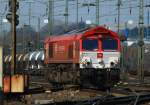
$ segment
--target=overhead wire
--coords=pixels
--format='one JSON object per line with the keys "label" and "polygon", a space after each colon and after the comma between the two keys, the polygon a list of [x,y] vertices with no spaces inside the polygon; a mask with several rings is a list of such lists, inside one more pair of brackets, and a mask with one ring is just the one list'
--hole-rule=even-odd
{"label": "overhead wire", "polygon": [[[101,6],[102,7],[110,6],[115,8],[111,13],[112,14],[108,13],[109,14],[105,13],[107,14],[101,14],[100,18],[112,16],[116,16],[117,15],[116,12],[116,5],[117,0],[100,0]],[[138,2],[138,0],[124,0],[126,1],[122,1],[123,3],[123,5],[120,9],[122,10],[129,9],[133,8],[132,9],[138,8],[138,6],[136,2]],[[58,4],[54,6],[55,10],[55,15],[53,16],[62,16],[64,11],[63,10],[55,9],[58,8],[62,8],[66,5],[64,4],[60,4],[62,3]],[[69,11],[72,11],[76,9],[75,7],[72,7],[76,5],[74,1],[77,1],[75,0],[73,1],[69,1],[72,3],[69,3]],[[41,6],[41,3],[45,4],[45,6],[48,0],[33,0],[31,1],[38,2],[40,3]],[[55,0],[56,3],[63,2],[65,1],[63,0]],[[82,5],[82,3],[79,3],[79,9],[84,8]],[[81,12],[79,12],[80,15],[88,15]],[[8,0],[1,0],[2,2],[6,2]],[[22,2],[27,2],[24,0],[19,0]],[[72,12],[70,15],[74,15],[76,14]],[[96,3],[92,1],[91,3]],[[107,2],[110,4],[105,4]],[[115,4],[112,4],[112,2],[115,3]],[[124,15],[124,13],[120,14],[123,15]],[[126,5],[129,4],[130,1],[130,5]],[[38,15],[38,14],[39,13],[35,14]],[[26,16],[24,15],[22,15],[22,16]],[[91,6],[90,8],[92,8]],[[20,14],[21,16],[21,12]]]}

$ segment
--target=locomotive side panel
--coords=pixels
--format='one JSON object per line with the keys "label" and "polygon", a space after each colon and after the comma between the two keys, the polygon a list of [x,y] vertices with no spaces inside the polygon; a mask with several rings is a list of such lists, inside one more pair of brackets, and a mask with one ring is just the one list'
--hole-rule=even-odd
{"label": "locomotive side panel", "polygon": [[[68,53],[68,46],[70,46],[70,42],[66,41],[66,43],[65,43],[61,41],[59,42],[55,42],[53,45],[53,51],[52,51],[54,55],[52,56],[54,57],[50,58],[50,63],[59,63],[57,62],[61,63],[59,62],[67,63]],[[71,58],[70,61],[72,60]]]}
{"label": "locomotive side panel", "polygon": [[63,63],[61,64],[66,63],[78,63],[79,61],[79,45],[80,47],[79,41],[75,41],[71,40],[72,41],[63,41],[53,42],[49,42],[45,45],[45,49],[46,53],[45,51],[46,57],[45,61],[48,65],[48,63]]}

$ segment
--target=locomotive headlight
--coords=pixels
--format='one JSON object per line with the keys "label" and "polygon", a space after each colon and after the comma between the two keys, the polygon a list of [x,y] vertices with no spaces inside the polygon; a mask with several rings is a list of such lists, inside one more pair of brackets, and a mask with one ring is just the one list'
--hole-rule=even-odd
{"label": "locomotive headlight", "polygon": [[117,67],[118,63],[119,63],[118,58],[119,57],[110,57],[109,59],[109,63],[110,67]]}
{"label": "locomotive headlight", "polygon": [[105,67],[105,65],[103,59],[98,59],[98,64],[99,62],[100,66]]}
{"label": "locomotive headlight", "polygon": [[98,59],[98,63],[101,64],[103,63],[103,60],[102,59]]}
{"label": "locomotive headlight", "polygon": [[84,66],[90,65],[91,63],[91,59],[88,57],[83,57],[81,61],[81,64]]}
{"label": "locomotive headlight", "polygon": [[90,65],[91,63],[92,62],[87,62],[87,65]]}
{"label": "locomotive headlight", "polygon": [[115,65],[115,63],[114,62],[110,62],[110,67],[114,67]]}
{"label": "locomotive headlight", "polygon": [[89,65],[91,64],[91,60],[89,59],[85,59],[86,64]]}
{"label": "locomotive headlight", "polygon": [[85,65],[88,63],[85,61],[83,61],[82,64]]}

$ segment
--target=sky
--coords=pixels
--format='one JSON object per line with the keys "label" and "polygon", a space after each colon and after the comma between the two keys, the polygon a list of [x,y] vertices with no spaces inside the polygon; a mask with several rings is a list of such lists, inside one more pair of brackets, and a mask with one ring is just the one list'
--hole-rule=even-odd
{"label": "sky", "polygon": [[[40,18],[40,27],[42,27],[45,25],[44,20],[48,18],[48,0],[19,0],[19,4],[20,4],[18,12],[19,16],[19,26],[17,27],[20,27],[26,24],[27,25],[29,25],[29,18],[30,2],[31,4],[31,12],[30,10],[31,16],[30,21],[30,25],[37,30],[38,28],[38,18]],[[100,10],[99,15],[100,13],[100,20],[99,18],[100,24],[100,25],[104,25],[104,24],[110,27],[110,29],[115,30],[117,29],[117,4],[118,0],[100,0]],[[133,21],[133,24],[128,24],[128,27],[131,28],[137,26],[138,26],[139,10],[138,6],[139,0],[121,0],[122,2],[121,8],[120,23],[121,28],[124,28],[125,24],[125,22],[132,21]],[[79,0],[79,5],[78,3],[79,9],[79,20],[80,22],[82,17],[82,21],[90,20],[93,23],[95,23],[96,15],[95,13],[96,7],[93,6],[89,7],[89,11],[88,13],[88,8],[87,6],[83,6],[83,4],[88,3],[95,3],[95,0]],[[65,12],[65,0],[54,0],[54,17],[55,21],[59,20],[64,21],[65,19],[63,15]],[[76,22],[76,0],[69,0],[69,22]],[[7,13],[8,13],[8,9],[9,9],[7,0],[0,0],[0,14],[2,17],[0,20],[1,21],[5,18]],[[149,8],[144,7],[144,25],[147,26],[147,13],[149,9],[150,11],[150,6]],[[3,22],[1,26],[1,29],[4,30],[8,30],[10,29],[10,25],[9,23],[5,23]],[[144,0],[144,5],[146,5],[150,4],[150,0]]]}

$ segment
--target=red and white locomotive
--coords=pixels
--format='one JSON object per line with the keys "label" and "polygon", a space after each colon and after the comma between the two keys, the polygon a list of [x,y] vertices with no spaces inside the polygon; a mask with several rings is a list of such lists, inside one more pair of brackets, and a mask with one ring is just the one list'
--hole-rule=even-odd
{"label": "red and white locomotive", "polygon": [[81,86],[103,87],[114,84],[115,83],[119,80],[120,72],[119,66],[120,54],[120,39],[117,33],[100,26],[97,26],[93,27],[89,27],[79,31],[74,31],[69,33],[65,35],[56,36],[51,36],[46,38],[44,43],[45,55],[45,61],[44,61],[47,66],[46,72],[45,73],[47,78],[50,82],[57,83],[73,83],[83,85]]}

